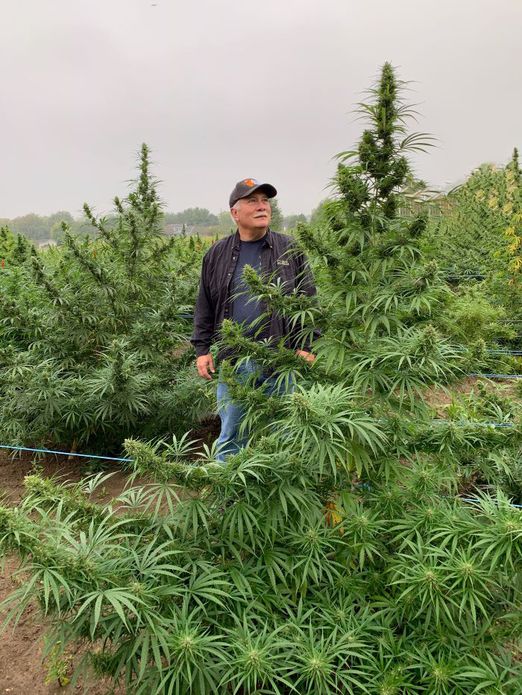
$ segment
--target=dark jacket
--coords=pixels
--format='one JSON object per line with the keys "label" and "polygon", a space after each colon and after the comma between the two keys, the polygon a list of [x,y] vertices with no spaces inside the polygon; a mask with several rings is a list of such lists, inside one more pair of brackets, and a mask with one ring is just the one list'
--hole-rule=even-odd
{"label": "dark jacket", "polygon": [[[231,316],[230,285],[239,256],[240,244],[239,232],[233,234],[215,243],[204,256],[203,260],[199,292],[195,308],[194,329],[191,341],[195,348],[197,356],[205,355],[209,352],[211,344],[216,340],[223,320]],[[261,256],[261,275],[275,280],[279,278],[283,283],[284,291],[289,294],[296,290],[310,296],[316,293],[315,286],[305,256],[297,250],[292,238],[269,229],[265,236]],[[274,339],[285,338],[285,344],[292,349],[300,348],[295,332],[290,329],[288,319],[274,312],[271,314],[268,326],[268,336]]]}

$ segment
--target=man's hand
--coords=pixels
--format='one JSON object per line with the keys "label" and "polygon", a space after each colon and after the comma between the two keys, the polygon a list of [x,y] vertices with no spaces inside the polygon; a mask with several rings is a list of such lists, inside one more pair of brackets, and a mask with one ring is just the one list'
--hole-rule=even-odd
{"label": "man's hand", "polygon": [[309,352],[302,350],[296,350],[296,355],[311,363],[312,362],[316,359],[315,355],[310,352]]}
{"label": "man's hand", "polygon": [[203,378],[208,380],[212,380],[212,374],[215,373],[215,369],[212,355],[210,353],[200,356],[196,360],[196,365],[199,375]]}

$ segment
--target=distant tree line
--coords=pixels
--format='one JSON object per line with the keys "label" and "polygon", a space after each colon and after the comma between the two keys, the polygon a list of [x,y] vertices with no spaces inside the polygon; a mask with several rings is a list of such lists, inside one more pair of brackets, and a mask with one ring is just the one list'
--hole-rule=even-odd
{"label": "distant tree line", "polygon": [[174,213],[171,212],[165,213],[164,218],[165,224],[184,224],[188,226],[204,226],[204,227],[217,225],[219,222],[218,217],[205,208],[195,207],[191,208],[188,208],[180,212]]}
{"label": "distant tree line", "polygon": [[0,227],[6,227],[12,232],[16,234],[20,234],[34,241],[39,242],[51,239],[59,242],[63,236],[62,223],[65,222],[69,227],[73,233],[93,234],[93,230],[90,224],[83,218],[74,218],[68,211],[59,211],[47,216],[42,216],[32,213],[11,219],[7,218],[0,218]]}
{"label": "distant tree line", "polygon": [[[95,235],[96,231],[84,217],[75,218],[69,211],[59,211],[47,216],[43,216],[31,213],[15,218],[0,218],[0,227],[6,227],[15,234],[20,234],[36,243],[53,240],[59,243],[63,240],[64,232],[62,226],[64,222],[73,234],[86,234]],[[230,233],[234,228],[232,220],[228,211],[223,211],[218,214],[211,213],[207,208],[194,207],[178,212],[166,212],[163,216],[163,224],[166,229],[173,225],[180,225],[189,230],[195,230],[200,233],[221,235]],[[303,214],[283,215],[275,198],[272,202],[272,228],[277,231],[283,231],[295,228],[298,222],[307,222],[307,217]],[[109,224],[113,216],[109,215],[105,219]]]}

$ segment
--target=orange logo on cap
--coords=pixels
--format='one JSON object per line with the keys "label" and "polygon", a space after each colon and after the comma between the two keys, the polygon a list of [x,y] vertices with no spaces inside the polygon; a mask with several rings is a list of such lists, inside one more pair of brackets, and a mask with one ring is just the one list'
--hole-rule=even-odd
{"label": "orange logo on cap", "polygon": [[242,182],[246,185],[250,187],[252,187],[256,185],[256,180],[249,178],[251,179],[246,179]]}

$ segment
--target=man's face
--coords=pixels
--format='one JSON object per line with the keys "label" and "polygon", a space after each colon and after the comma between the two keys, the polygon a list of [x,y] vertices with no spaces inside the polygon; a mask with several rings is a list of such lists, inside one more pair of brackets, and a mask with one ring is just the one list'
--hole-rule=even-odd
{"label": "man's face", "polygon": [[237,205],[231,209],[232,216],[238,227],[247,230],[259,230],[268,228],[271,220],[271,208],[269,199],[266,193],[257,191],[249,196],[239,200]]}

